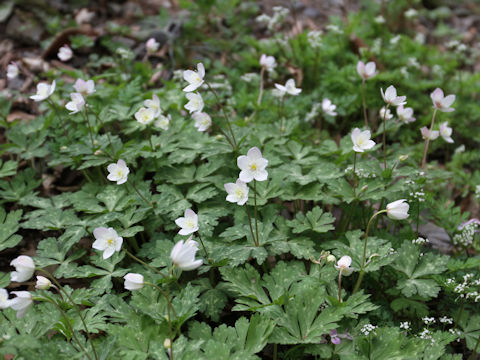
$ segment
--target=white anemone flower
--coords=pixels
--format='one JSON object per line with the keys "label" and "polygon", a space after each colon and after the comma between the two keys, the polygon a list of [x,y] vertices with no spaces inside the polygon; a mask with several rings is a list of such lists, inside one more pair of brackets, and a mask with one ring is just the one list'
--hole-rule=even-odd
{"label": "white anemone flower", "polygon": [[187,271],[193,270],[197,268],[203,264],[203,261],[201,259],[195,260],[195,256],[198,249],[198,243],[189,237],[187,241],[180,240],[180,241],[176,243],[171,252],[170,256],[173,264],[182,270]]}
{"label": "white anemone flower", "polygon": [[138,122],[143,125],[148,125],[153,122],[156,116],[156,112],[153,108],[149,108],[141,107],[134,115],[137,121]]}
{"label": "white anemone flower", "polygon": [[109,171],[109,175],[107,177],[108,180],[117,182],[118,185],[125,183],[128,179],[128,175],[130,171],[126,164],[124,160],[120,159],[116,162],[118,163],[113,163],[108,165],[107,170]]}
{"label": "white anemone flower", "polygon": [[[391,112],[389,108],[388,110],[385,106],[380,109],[379,114],[381,119],[389,120],[393,118],[393,114]],[[386,110],[386,114],[385,112]]]}
{"label": "white anemone flower", "polygon": [[440,134],[439,135],[439,131],[435,130],[430,131],[426,126],[425,126],[420,129],[422,136],[423,139],[432,141],[438,138]]}
{"label": "white anemone flower", "polygon": [[443,112],[452,112],[456,109],[450,107],[451,106],[455,100],[456,96],[452,94],[448,95],[449,96],[444,96],[444,92],[439,88],[436,88],[431,94],[431,98],[433,103],[433,107]]}
{"label": "white anemone flower", "polygon": [[156,52],[157,51],[158,51],[160,45],[159,42],[157,42],[155,38],[151,38],[147,40],[146,45],[145,44],[148,53],[151,54]]}
{"label": "white anemone flower", "polygon": [[211,118],[207,113],[203,112],[197,112],[192,115],[193,120],[195,121],[194,125],[196,129],[200,132],[203,132],[209,129],[212,123],[212,119]]}
{"label": "white anemone flower", "polygon": [[198,231],[199,227],[198,226],[198,216],[194,211],[190,209],[186,209],[184,213],[184,217],[181,217],[175,220],[176,225],[180,227],[181,228],[178,233],[178,234],[183,235],[188,235]]}
{"label": "white anemone flower", "polygon": [[363,80],[367,80],[377,75],[376,68],[376,64],[373,62],[369,62],[365,65],[362,61],[358,61],[356,69],[358,74]]}
{"label": "white anemone flower", "polygon": [[158,116],[161,112],[161,108],[160,101],[157,95],[155,94],[153,94],[152,99],[148,99],[144,101],[144,105],[145,107],[153,109],[155,112],[155,116]]}
{"label": "white anemone flower", "polygon": [[376,145],[374,141],[369,138],[371,138],[371,134],[369,130],[362,131],[358,128],[356,128],[352,131],[351,138],[353,145],[353,150],[356,152],[363,152],[372,148]]}
{"label": "white anemone flower", "polygon": [[397,92],[395,87],[391,84],[386,90],[384,93],[383,88],[381,88],[381,94],[383,99],[386,103],[391,105],[394,106],[405,105],[406,103],[406,96],[397,96]]}
{"label": "white anemone flower", "polygon": [[336,116],[337,114],[337,112],[335,112],[336,107],[337,106],[333,104],[330,99],[326,98],[322,100],[322,109],[325,114],[332,116]]}
{"label": "white anemone flower", "polygon": [[170,113],[165,116],[160,114],[158,117],[158,120],[155,121],[155,127],[159,128],[166,131],[167,129],[168,131],[171,119]]}
{"label": "white anemone flower", "polygon": [[61,47],[58,52],[58,57],[61,61],[65,62],[69,60],[73,57],[73,52],[71,48],[67,45],[65,45]]}
{"label": "white anemone flower", "polygon": [[414,116],[413,118],[413,109],[409,107],[405,108],[403,107],[405,106],[401,105],[396,108],[397,115],[402,122],[406,124],[413,122],[416,120]]}
{"label": "white anemone flower", "polygon": [[37,279],[36,283],[35,288],[41,290],[45,290],[49,289],[52,285],[51,281],[47,278],[43,276],[37,276],[36,279]]}
{"label": "white anemone flower", "polygon": [[33,276],[35,269],[35,264],[32,258],[25,255],[21,255],[11,261],[10,265],[15,267],[15,271],[11,272],[11,281],[19,282],[23,282],[29,280]]}
{"label": "white anemone flower", "polygon": [[83,110],[83,109],[85,105],[85,101],[82,95],[83,94],[77,93],[70,93],[71,101],[66,104],[65,108],[70,111],[70,115],[75,114]]}
{"label": "white anemone flower", "polygon": [[186,98],[190,101],[183,107],[191,113],[197,112],[201,112],[202,111],[204,106],[204,102],[200,94],[196,93],[186,93]]}
{"label": "white anemone flower", "polygon": [[123,241],[123,238],[119,236],[117,232],[112,228],[99,227],[99,228],[94,229],[93,233],[95,240],[91,247],[97,250],[103,251],[103,259],[107,259],[112,256],[116,252],[120,252]]}
{"label": "white anemone flower", "polygon": [[247,183],[251,182],[252,180],[263,181],[267,180],[268,173],[265,169],[268,164],[268,160],[262,157],[262,154],[258,147],[253,147],[247,152],[247,156],[243,155],[237,158],[237,164],[241,171],[239,175],[239,179],[244,182]]}
{"label": "white anemone flower", "polygon": [[190,84],[184,88],[183,91],[186,92],[190,92],[194,91],[202,85],[204,81],[205,71],[204,65],[202,63],[198,63],[200,64],[197,64],[197,72],[196,72],[192,70],[187,70],[183,72],[183,76],[184,80],[188,82]]}
{"label": "white anemone flower", "polygon": [[8,79],[12,79],[16,78],[19,74],[19,69],[17,65],[13,62],[7,66],[7,70],[6,74]]}
{"label": "white anemone flower", "polygon": [[124,276],[124,281],[125,279],[124,285],[125,289],[132,291],[141,289],[144,285],[144,279],[143,275],[136,273],[129,273]]}
{"label": "white anemone flower", "polygon": [[392,219],[395,220],[402,220],[408,218],[409,214],[408,215],[409,205],[405,199],[401,199],[388,204],[387,204],[386,208],[387,216]]}
{"label": "white anemone flower", "polygon": [[294,96],[298,95],[301,93],[302,89],[298,88],[296,88],[295,81],[294,79],[288,79],[285,85],[277,84],[276,82],[275,87],[283,94],[287,93]]}
{"label": "white anemone flower", "polygon": [[269,72],[273,71],[277,65],[275,58],[276,57],[270,56],[265,55],[267,54],[262,54],[260,60],[260,65],[264,68]]}
{"label": "white anemone flower", "polygon": [[77,93],[79,93],[85,96],[89,94],[93,94],[95,91],[95,84],[93,80],[89,80],[85,81],[85,80],[78,78],[80,79],[77,79],[73,87]]}
{"label": "white anemone flower", "polygon": [[450,143],[454,143],[454,141],[451,136],[453,131],[451,127],[448,126],[448,122],[445,122],[441,124],[439,130],[440,135],[446,142]]}
{"label": "white anemone flower", "polygon": [[247,202],[248,198],[249,189],[246,183],[239,179],[234,183],[227,183],[223,185],[228,194],[226,198],[227,202],[236,203],[241,206]]}
{"label": "white anemone flower", "polygon": [[0,309],[5,309],[9,307],[10,305],[9,295],[7,290],[3,288],[0,288]]}
{"label": "white anemone flower", "polygon": [[32,295],[27,291],[14,291],[10,293],[17,295],[16,296],[16,297],[10,300],[9,301],[10,307],[17,312],[16,317],[18,318],[22,318],[26,313],[28,309],[33,303]]}
{"label": "white anemone flower", "polygon": [[37,93],[34,95],[30,96],[30,100],[31,99],[37,102],[42,101],[46,99],[51,95],[52,95],[55,89],[56,84],[55,79],[50,86],[48,83],[41,83],[37,84]]}
{"label": "white anemone flower", "polygon": [[335,266],[336,269],[341,272],[342,276],[348,276],[353,272],[353,268],[350,267],[352,260],[350,256],[345,255],[340,258]]}

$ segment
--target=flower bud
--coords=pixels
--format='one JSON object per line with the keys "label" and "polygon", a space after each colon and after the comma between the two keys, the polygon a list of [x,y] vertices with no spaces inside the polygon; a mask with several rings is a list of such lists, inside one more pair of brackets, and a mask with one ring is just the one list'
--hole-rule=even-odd
{"label": "flower bud", "polygon": [[326,259],[327,262],[334,262],[336,261],[336,257],[333,255],[328,255]]}
{"label": "flower bud", "polygon": [[403,155],[400,155],[398,159],[400,160],[398,161],[404,161],[408,159],[409,155],[407,154]]}
{"label": "flower bud", "polygon": [[51,281],[47,278],[43,276],[37,276],[37,281],[35,287],[37,289],[41,290],[45,290],[49,289],[52,285]]}
{"label": "flower bud", "polygon": [[168,338],[166,338],[163,344],[164,348],[166,349],[170,349],[171,347],[171,340]]}

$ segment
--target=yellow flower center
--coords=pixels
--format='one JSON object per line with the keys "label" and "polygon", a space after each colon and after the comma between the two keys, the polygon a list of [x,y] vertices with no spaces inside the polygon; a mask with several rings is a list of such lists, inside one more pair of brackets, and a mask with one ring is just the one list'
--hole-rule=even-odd
{"label": "yellow flower center", "polygon": [[243,197],[244,195],[244,191],[241,189],[239,188],[235,190],[235,195],[239,198]]}
{"label": "yellow flower center", "polygon": [[250,167],[251,171],[256,171],[257,170],[257,166],[254,162],[254,164],[251,164]]}
{"label": "yellow flower center", "polygon": [[112,238],[109,238],[107,241],[108,245],[113,245],[114,241]]}
{"label": "yellow flower center", "polygon": [[117,176],[119,177],[123,177],[123,172],[120,168],[118,171],[117,169]]}

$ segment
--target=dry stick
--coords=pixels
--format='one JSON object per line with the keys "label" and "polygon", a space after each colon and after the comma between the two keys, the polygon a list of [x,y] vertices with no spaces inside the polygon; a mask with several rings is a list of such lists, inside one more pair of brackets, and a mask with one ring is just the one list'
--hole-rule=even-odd
{"label": "dry stick", "polygon": [[369,126],[368,121],[366,108],[365,91],[365,79],[362,79],[362,96],[363,112],[365,124],[365,125],[368,130]]}
{"label": "dry stick", "polygon": [[226,120],[227,124],[228,127],[231,134],[234,146],[234,149],[238,148],[237,147],[236,139],[235,138],[231,125],[230,121],[225,111],[224,106],[222,106],[217,95],[215,91],[210,85],[208,82],[205,82],[210,91],[213,93],[217,103],[221,108],[224,116]]}
{"label": "dry stick", "polygon": [[265,68],[266,67],[262,66],[260,74],[260,86],[259,95],[257,101],[257,105],[260,106],[262,99],[263,95],[264,81],[264,74]]}
{"label": "dry stick", "polygon": [[424,152],[422,160],[421,168],[424,169],[426,165],[427,155],[429,145],[430,137],[432,133],[434,125],[437,110],[435,107],[433,114],[431,123],[429,131],[429,134],[426,139],[425,143]]}
{"label": "dry stick", "polygon": [[383,126],[383,144],[384,162],[384,170],[386,170],[386,117],[389,106],[389,104],[387,104],[385,108],[384,106]]}
{"label": "dry stick", "polygon": [[377,212],[371,217],[367,225],[367,227],[365,235],[364,246],[362,262],[359,277],[356,283],[354,288],[353,293],[357,292],[360,286],[364,276],[364,272],[366,256],[367,244],[368,236],[370,228],[372,222],[378,215],[386,212],[386,210],[385,209]]}
{"label": "dry stick", "polygon": [[246,203],[245,205],[246,210],[248,217],[250,230],[255,246],[259,247],[258,239],[256,239],[253,231],[252,222],[250,213],[248,209],[248,205]]}
{"label": "dry stick", "polygon": [[72,304],[73,308],[75,309],[78,314],[80,318],[86,333],[87,337],[90,342],[94,355],[96,360],[98,360],[98,357],[92,340],[83,316],[81,312],[75,303],[72,297],[66,292],[62,286],[50,272],[41,268],[36,269],[46,274],[65,295]]}
{"label": "dry stick", "polygon": [[257,209],[257,196],[256,185],[256,181],[254,178],[254,209],[255,225],[256,231],[257,247],[259,243],[258,228]]}

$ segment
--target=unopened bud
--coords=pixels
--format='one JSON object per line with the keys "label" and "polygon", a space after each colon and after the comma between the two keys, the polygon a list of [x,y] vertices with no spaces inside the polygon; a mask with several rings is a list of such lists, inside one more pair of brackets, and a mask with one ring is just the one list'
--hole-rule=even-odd
{"label": "unopened bud", "polygon": [[326,259],[328,263],[329,262],[336,262],[336,257],[333,255],[328,255]]}
{"label": "unopened bud", "polygon": [[45,290],[49,289],[52,285],[51,281],[45,277],[41,276],[37,276],[37,281],[35,287],[37,289],[41,290]]}
{"label": "unopened bud", "polygon": [[364,185],[360,190],[360,192],[363,192],[367,190],[368,189],[368,185]]}
{"label": "unopened bud", "polygon": [[409,155],[400,155],[398,159],[400,160],[398,161],[404,161],[408,159]]}
{"label": "unopened bud", "polygon": [[171,340],[168,338],[166,338],[163,344],[164,348],[166,349],[170,349],[171,347]]}

